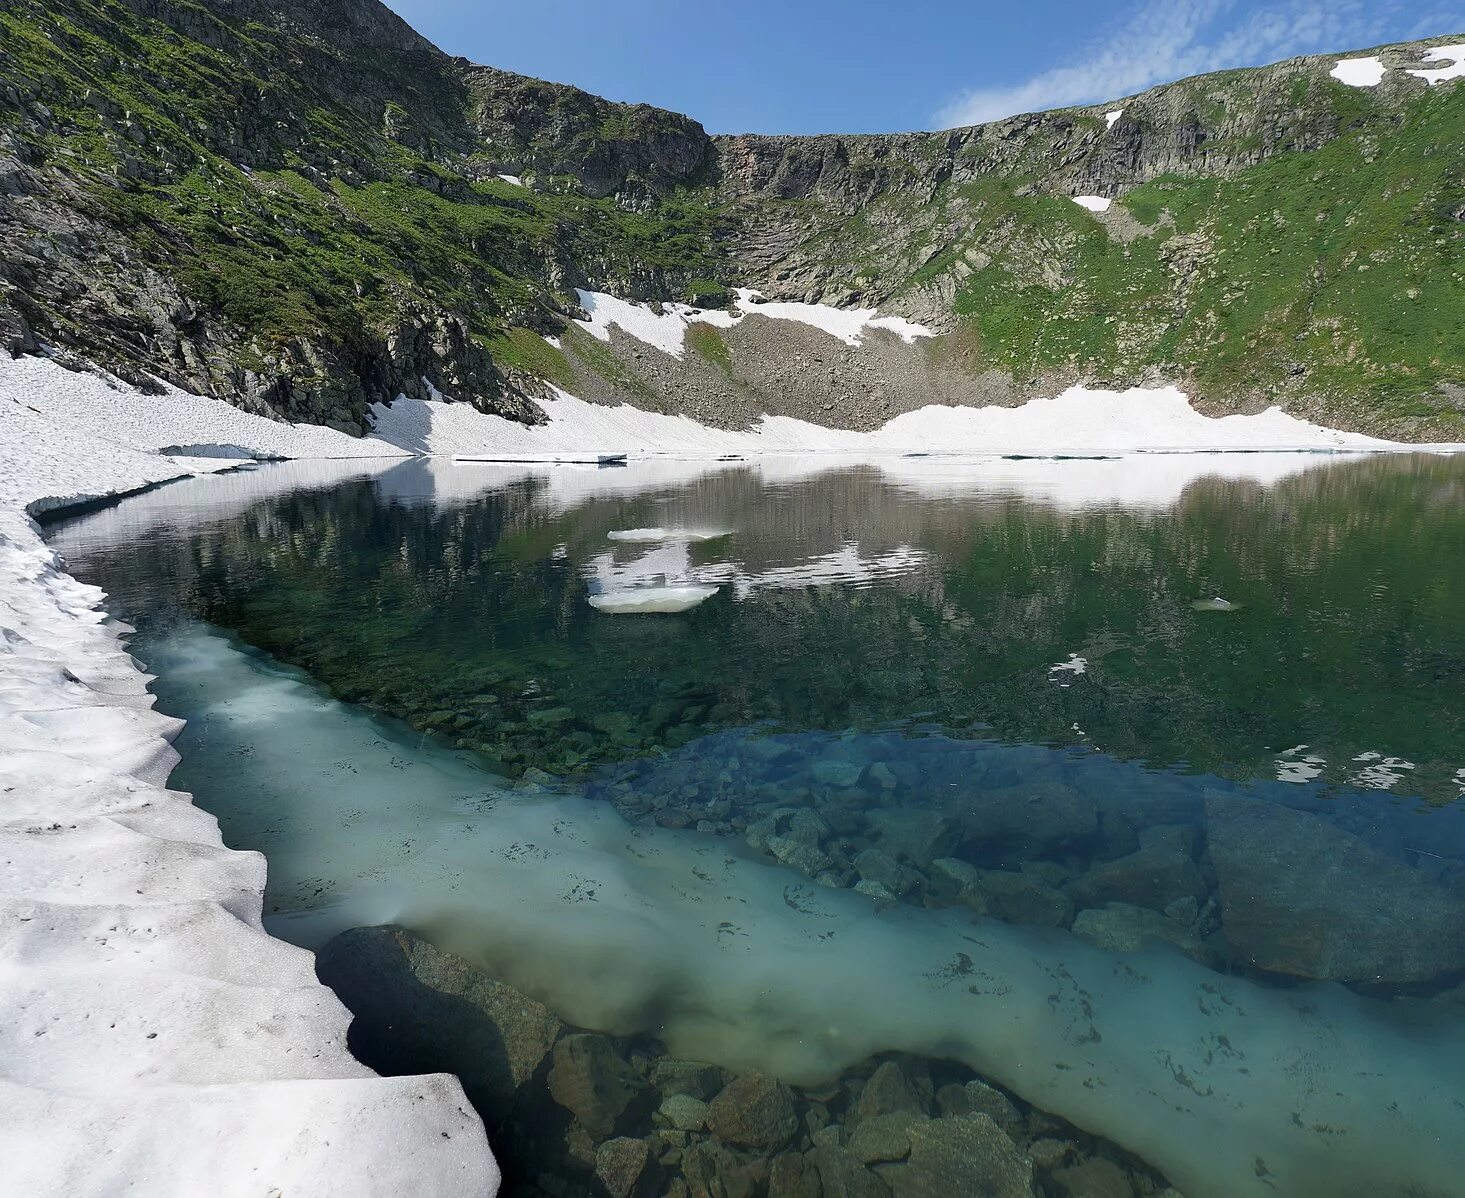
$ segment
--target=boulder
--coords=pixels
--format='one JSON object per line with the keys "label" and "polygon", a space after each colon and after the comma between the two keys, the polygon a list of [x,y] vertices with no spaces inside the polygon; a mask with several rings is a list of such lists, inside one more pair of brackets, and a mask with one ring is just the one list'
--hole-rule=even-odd
{"label": "boulder", "polygon": [[926,1115],[930,1113],[932,1098],[932,1084],[924,1062],[909,1063],[897,1060],[882,1062],[872,1074],[863,1087],[854,1108],[851,1123],[857,1123],[891,1113],[904,1112]]}
{"label": "boulder", "polygon": [[1465,903],[1406,863],[1386,854],[1320,816],[1261,801],[1210,791],[1206,801],[1209,853],[1219,882],[1222,930],[1228,942],[1257,968],[1304,978],[1394,984],[1419,983],[1465,968]]}
{"label": "boulder", "polygon": [[1099,948],[1114,952],[1134,952],[1155,944],[1170,944],[1195,960],[1212,967],[1219,965],[1220,955],[1191,928],[1183,926],[1151,909],[1116,903],[1101,909],[1089,909],[1079,912],[1072,924],[1073,933]]}
{"label": "boulder", "polygon": [[1077,1164],[1057,1170],[1051,1177],[1051,1189],[1062,1198],[1134,1198],[1134,1190],[1126,1171],[1112,1161],[1099,1157],[1091,1157]]}
{"label": "boulder", "polygon": [[1080,907],[1099,907],[1111,901],[1160,910],[1176,900],[1188,897],[1198,902],[1207,894],[1206,884],[1198,868],[1188,854],[1171,845],[1160,844],[1140,849],[1116,860],[1099,864],[1070,883],[1069,892]]}
{"label": "boulder", "polygon": [[717,1137],[727,1143],[766,1152],[773,1152],[786,1146],[798,1130],[799,1121],[793,1093],[784,1083],[757,1072],[741,1075],[728,1084],[710,1103],[707,1116],[708,1126]]}
{"label": "boulder", "polygon": [[802,1154],[795,1152],[786,1152],[773,1159],[770,1169],[768,1187],[768,1198],[821,1198],[822,1189],[817,1170],[812,1162]]}
{"label": "boulder", "polygon": [[555,1045],[548,1083],[551,1095],[558,1104],[568,1110],[598,1140],[610,1135],[623,1114],[646,1089],[646,1083],[621,1057],[608,1037],[590,1033],[578,1033],[564,1037]]}
{"label": "boulder", "polygon": [[910,1154],[910,1141],[907,1133],[912,1125],[925,1120],[925,1116],[909,1110],[902,1110],[862,1120],[850,1133],[847,1150],[864,1165],[903,1160]]}
{"label": "boulder", "polygon": [[983,896],[987,908],[991,913],[1008,922],[1051,927],[1065,926],[1072,920],[1075,906],[1067,894],[1032,874],[993,870],[984,872],[981,877],[979,893]]}
{"label": "boulder", "polygon": [[708,1103],[689,1094],[674,1094],[666,1097],[662,1102],[657,1114],[674,1130],[689,1132],[701,1131],[706,1125],[709,1107]]}
{"label": "boulder", "polygon": [[961,827],[955,820],[929,808],[895,808],[872,811],[868,817],[867,827],[881,851],[920,870],[927,870],[935,859],[946,857],[955,849],[961,838]]}
{"label": "boulder", "polygon": [[1033,1166],[1008,1136],[985,1114],[943,1118],[913,1125],[908,1133],[911,1144],[910,1156],[904,1163],[882,1166],[879,1171],[894,1198],[951,1198],[956,1195],[970,1195],[985,1198],[1033,1198]]}
{"label": "boulder", "polygon": [[937,1094],[938,1107],[943,1115],[964,1115],[981,1113],[990,1116],[1008,1135],[1017,1135],[1024,1119],[1018,1109],[1002,1092],[980,1080],[973,1080],[962,1086],[954,1083],[943,1086]]}
{"label": "boulder", "polygon": [[968,792],[951,814],[960,819],[966,855],[987,861],[1002,861],[1012,858],[1052,856],[1095,835],[1098,827],[1098,811],[1092,800],[1067,785],[1053,780],[1031,784]]}
{"label": "boulder", "polygon": [[595,1174],[611,1198],[630,1198],[648,1163],[649,1147],[646,1140],[626,1137],[617,1137],[600,1144],[595,1153]]}
{"label": "boulder", "polygon": [[563,1029],[561,1021],[545,1006],[494,980],[462,958],[440,950],[405,928],[387,926],[351,929],[330,940],[317,954],[317,973],[352,1012],[351,1047],[358,1059],[387,1075],[447,1072],[459,1075],[469,1098],[493,1125],[493,1112],[506,1112],[519,1089],[536,1073]]}

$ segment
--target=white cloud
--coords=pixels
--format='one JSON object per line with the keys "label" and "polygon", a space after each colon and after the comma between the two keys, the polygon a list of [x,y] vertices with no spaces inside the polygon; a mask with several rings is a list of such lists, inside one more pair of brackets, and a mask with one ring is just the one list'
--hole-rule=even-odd
{"label": "white cloud", "polygon": [[1261,11],[1238,11],[1237,0],[1146,0],[1113,34],[1090,48],[1081,62],[1049,69],[1013,86],[971,89],[961,93],[935,115],[941,129],[977,123],[1025,112],[1118,99],[1153,85],[1196,74],[1273,61],[1300,54],[1340,51],[1387,41],[1390,36],[1419,37],[1429,32],[1453,32],[1448,22],[1461,22],[1463,10],[1453,6],[1430,13],[1431,25],[1421,28],[1417,7],[1394,0],[1282,0]]}

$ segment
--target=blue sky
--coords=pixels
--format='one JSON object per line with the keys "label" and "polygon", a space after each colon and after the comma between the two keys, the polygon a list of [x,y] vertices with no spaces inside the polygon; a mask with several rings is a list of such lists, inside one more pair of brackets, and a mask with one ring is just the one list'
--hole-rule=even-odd
{"label": "blue sky", "polygon": [[387,0],[390,6],[445,50],[487,64],[580,86],[613,99],[648,102],[693,115],[712,132],[868,132],[940,128],[1050,107],[1110,99],[1189,74],[1444,33],[1465,33],[1465,0],[1037,0],[991,3],[974,0],[931,0],[894,6],[887,0],[742,0],[734,4],[689,0],[537,0]]}

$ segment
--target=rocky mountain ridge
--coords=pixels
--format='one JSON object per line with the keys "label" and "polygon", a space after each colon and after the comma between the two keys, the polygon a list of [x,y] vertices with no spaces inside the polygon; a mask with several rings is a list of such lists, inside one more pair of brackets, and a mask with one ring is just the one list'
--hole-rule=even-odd
{"label": "rocky mountain ridge", "polygon": [[[530,422],[546,384],[733,424],[776,410],[863,427],[891,413],[868,394],[901,391],[897,409],[919,402],[904,381],[931,378],[950,402],[1010,402],[1074,382],[1120,385],[1163,378],[1184,383],[1208,410],[1244,410],[1274,402],[1345,427],[1429,439],[1462,435],[1465,355],[1460,336],[1465,100],[1410,73],[1442,39],[1382,49],[1383,82],[1365,90],[1333,78],[1334,55],[1183,80],[1107,105],[1036,114],[940,133],[809,137],[709,136],[693,119],[474,64],[443,54],[375,0],[11,0],[0,20],[0,337],[11,352],[51,351],[143,383],[155,377],[271,415],[363,430],[370,403],[440,392]],[[916,318],[947,335],[915,347],[880,344],[874,357],[794,344],[768,321],[745,322],[735,337],[702,336],[687,361],[646,362],[619,334],[607,347],[578,333],[576,286],[652,302],[676,299],[717,306],[740,284],[777,298],[875,307]],[[770,365],[806,352],[838,360],[836,389],[818,371],[769,390]],[[1072,204],[1074,194],[1114,200],[1102,214]],[[568,331],[558,349],[540,336]]]}

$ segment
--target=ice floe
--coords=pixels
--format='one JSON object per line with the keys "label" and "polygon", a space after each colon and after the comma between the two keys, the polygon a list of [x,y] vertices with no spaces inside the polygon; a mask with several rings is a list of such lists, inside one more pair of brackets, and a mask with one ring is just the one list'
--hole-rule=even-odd
{"label": "ice floe", "polygon": [[311,955],[272,939],[260,925],[265,866],[259,855],[224,848],[215,819],[166,786],[180,722],[153,711],[147,681],[101,610],[102,592],[73,580],[26,513],[236,465],[243,449],[267,456],[384,454],[386,448],[316,427],[295,428],[173,390],[150,396],[37,359],[0,359],[0,785],[7,803],[0,825],[0,1108],[0,1148],[6,1192],[80,1197],[132,1193],[253,1197],[268,1192],[327,1196],[494,1193],[499,1177],[478,1119],[448,1075],[379,1079],[352,1057],[345,1044],[349,1013],[315,978]]}
{"label": "ice floe", "polygon": [[1385,70],[1379,56],[1366,56],[1339,60],[1329,73],[1334,78],[1347,85],[1357,87],[1375,87],[1382,81]]}

